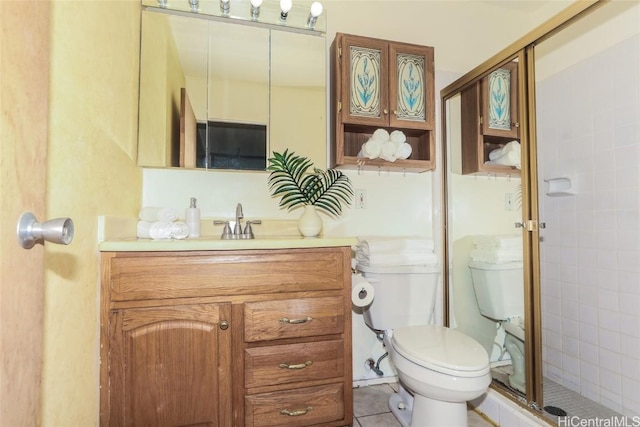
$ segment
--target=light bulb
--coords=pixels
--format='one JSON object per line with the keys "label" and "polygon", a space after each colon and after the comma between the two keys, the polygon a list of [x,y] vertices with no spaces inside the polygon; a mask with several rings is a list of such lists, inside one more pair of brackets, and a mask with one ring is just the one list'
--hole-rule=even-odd
{"label": "light bulb", "polygon": [[220,0],[220,10],[224,16],[228,15],[230,10],[230,0]]}
{"label": "light bulb", "polygon": [[292,0],[280,0],[280,5],[281,11],[280,18],[283,22],[287,19],[288,13],[291,10],[292,6]]}
{"label": "light bulb", "polygon": [[259,16],[260,12],[260,7],[262,3],[262,0],[251,0],[251,19],[253,20],[257,20]]}
{"label": "light bulb", "polygon": [[321,15],[323,11],[323,7],[321,3],[319,2],[314,2],[311,6],[310,15],[316,18]]}
{"label": "light bulb", "polygon": [[311,6],[310,13],[307,20],[307,28],[312,29],[317,21],[317,17],[321,15],[323,10],[323,5],[319,2],[314,2]]}

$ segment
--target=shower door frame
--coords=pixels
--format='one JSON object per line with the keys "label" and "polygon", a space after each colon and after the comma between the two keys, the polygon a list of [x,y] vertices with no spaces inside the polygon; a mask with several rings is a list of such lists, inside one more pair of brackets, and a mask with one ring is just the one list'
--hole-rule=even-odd
{"label": "shower door frame", "polygon": [[443,185],[442,199],[443,213],[442,217],[443,237],[443,314],[445,326],[449,326],[451,318],[450,307],[450,287],[451,279],[448,268],[451,258],[449,251],[449,221],[447,145],[447,101],[493,69],[515,57],[522,59],[518,64],[519,78],[521,139],[523,158],[521,173],[522,179],[522,213],[523,235],[525,303],[525,317],[526,399],[526,403],[515,393],[493,382],[492,388],[530,410],[537,412],[543,407],[542,372],[542,339],[540,277],[539,218],[536,133],[535,76],[535,66],[534,47],[538,44],[610,1],[611,0],[583,0],[574,3],[466,74],[448,86],[441,90],[442,131],[441,144],[443,152],[441,172]]}

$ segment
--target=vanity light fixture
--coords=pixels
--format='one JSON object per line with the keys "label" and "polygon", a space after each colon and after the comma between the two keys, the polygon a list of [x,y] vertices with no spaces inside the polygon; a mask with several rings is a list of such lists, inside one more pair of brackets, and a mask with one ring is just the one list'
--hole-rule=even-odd
{"label": "vanity light fixture", "polygon": [[220,10],[223,16],[228,16],[230,11],[230,0],[220,0]]}
{"label": "vanity light fixture", "polygon": [[198,10],[199,4],[199,0],[189,0],[189,3],[191,7],[191,11],[193,12],[197,12]]}
{"label": "vanity light fixture", "polygon": [[251,14],[251,19],[254,20],[258,20],[260,12],[260,7],[262,4],[262,0],[251,0],[251,10],[250,8]]}
{"label": "vanity light fixture", "polygon": [[313,29],[318,17],[322,14],[323,8],[322,4],[319,2],[315,2],[311,4],[310,13],[307,20],[307,26],[309,29]]}
{"label": "vanity light fixture", "polygon": [[283,22],[287,20],[288,14],[291,9],[293,4],[291,0],[280,0],[280,6],[281,10],[280,17],[280,21]]}

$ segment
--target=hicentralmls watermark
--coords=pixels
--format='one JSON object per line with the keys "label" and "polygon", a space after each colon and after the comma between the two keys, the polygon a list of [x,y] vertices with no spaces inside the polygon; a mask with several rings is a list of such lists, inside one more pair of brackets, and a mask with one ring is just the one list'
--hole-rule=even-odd
{"label": "hicentralmls watermark", "polygon": [[594,418],[584,418],[576,416],[566,416],[562,417],[558,417],[557,422],[559,427],[640,427],[640,416],[626,417],[628,416],[617,416],[605,418],[596,417]]}

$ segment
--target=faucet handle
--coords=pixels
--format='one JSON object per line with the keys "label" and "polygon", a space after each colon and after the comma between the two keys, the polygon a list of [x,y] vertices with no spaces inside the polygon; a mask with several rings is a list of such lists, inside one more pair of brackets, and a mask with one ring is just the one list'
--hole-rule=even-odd
{"label": "faucet handle", "polygon": [[243,235],[248,239],[254,239],[254,234],[251,225],[254,224],[260,224],[263,222],[260,220],[249,220],[247,221],[246,222],[246,227],[245,227]]}
{"label": "faucet handle", "polygon": [[214,225],[224,225],[223,231],[221,237],[223,239],[228,239],[232,238],[232,232],[230,226],[229,221],[214,220]]}

